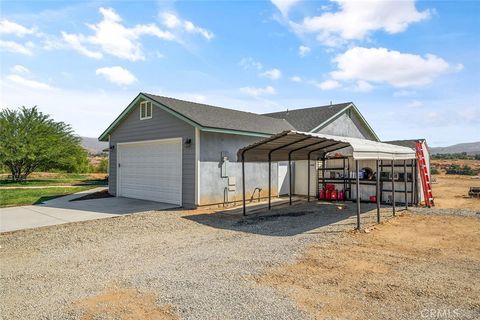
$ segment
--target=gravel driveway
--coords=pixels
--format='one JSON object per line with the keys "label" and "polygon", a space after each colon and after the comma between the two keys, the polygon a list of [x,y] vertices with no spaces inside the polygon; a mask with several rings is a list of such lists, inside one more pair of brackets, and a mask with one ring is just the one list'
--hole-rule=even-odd
{"label": "gravel driveway", "polygon": [[[288,296],[270,287],[260,285],[254,280],[256,276],[274,267],[301,258],[305,248],[314,242],[333,244],[341,241],[345,230],[352,230],[355,225],[354,211],[355,203],[342,210],[331,204],[309,206],[300,203],[292,208],[275,209],[268,215],[257,215],[245,218],[237,214],[219,213],[209,214],[198,211],[166,211],[82,222],[3,234],[0,236],[2,248],[0,254],[1,267],[0,312],[5,319],[77,319],[83,317],[85,311],[78,307],[78,302],[114,288],[142,290],[154,294],[158,306],[167,306],[181,319],[291,319],[308,318]],[[375,212],[371,206],[361,205],[367,210],[362,216],[363,225],[375,222]],[[382,214],[390,217],[390,210],[386,209]]]}

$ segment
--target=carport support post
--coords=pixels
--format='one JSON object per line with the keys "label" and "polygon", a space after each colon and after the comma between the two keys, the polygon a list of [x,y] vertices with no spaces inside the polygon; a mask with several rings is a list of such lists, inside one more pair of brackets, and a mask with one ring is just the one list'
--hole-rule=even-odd
{"label": "carport support post", "polygon": [[377,216],[377,223],[380,223],[380,174],[379,161],[377,158],[376,163],[376,198]]}
{"label": "carport support post", "polygon": [[242,183],[243,201],[243,216],[246,216],[246,201],[245,196],[246,198],[245,185],[245,164],[244,150],[242,153]]}
{"label": "carport support post", "polygon": [[397,215],[396,214],[395,197],[395,187],[394,170],[395,162],[393,159],[391,162],[391,178],[392,196],[392,208],[393,216]]}
{"label": "carport support post", "polygon": [[307,202],[310,202],[310,153],[308,153],[307,170]]}
{"label": "carport support post", "polygon": [[289,204],[292,205],[292,176],[291,159],[291,153],[289,153],[288,158],[288,163],[289,181]]}
{"label": "carport support post", "polygon": [[359,160],[355,160],[356,176],[356,195],[357,213],[357,230],[360,230],[360,209],[361,211],[360,202],[360,197],[359,190],[360,192],[359,184],[360,186],[359,171]]}
{"label": "carport support post", "polygon": [[268,167],[269,165],[268,172],[268,180],[269,178],[268,185],[268,210],[272,209],[271,208],[271,153],[269,153],[268,156]]}
{"label": "carport support post", "polygon": [[408,210],[408,201],[407,184],[407,160],[404,160],[404,185],[405,191],[404,189],[405,206],[405,210]]}

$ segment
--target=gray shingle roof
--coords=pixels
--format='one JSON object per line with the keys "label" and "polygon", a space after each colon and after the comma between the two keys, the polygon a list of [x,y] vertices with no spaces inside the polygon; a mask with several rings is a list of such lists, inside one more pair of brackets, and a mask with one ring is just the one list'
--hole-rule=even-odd
{"label": "gray shingle roof", "polygon": [[294,130],[295,128],[285,120],[279,119],[257,114],[197,103],[167,97],[144,93],[142,94],[197,123],[202,126],[206,127],[235,130],[269,134],[277,133],[288,130]]}
{"label": "gray shingle roof", "polygon": [[330,105],[299,109],[272,113],[262,114],[265,116],[281,119],[287,120],[296,130],[301,131],[308,132],[312,130],[322,123],[326,121],[332,117],[343,109],[353,103],[350,102],[343,103]]}

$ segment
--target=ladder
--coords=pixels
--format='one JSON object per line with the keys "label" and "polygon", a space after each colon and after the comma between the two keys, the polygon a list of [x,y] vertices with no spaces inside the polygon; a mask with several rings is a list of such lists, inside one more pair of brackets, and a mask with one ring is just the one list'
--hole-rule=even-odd
{"label": "ladder", "polygon": [[428,207],[434,206],[434,202],[429,173],[426,163],[423,147],[420,141],[416,143],[416,155],[418,162],[419,171],[422,184],[425,205]]}

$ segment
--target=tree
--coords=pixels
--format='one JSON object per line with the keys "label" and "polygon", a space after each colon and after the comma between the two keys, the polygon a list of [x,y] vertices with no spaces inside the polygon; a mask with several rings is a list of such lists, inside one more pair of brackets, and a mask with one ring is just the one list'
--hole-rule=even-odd
{"label": "tree", "polygon": [[23,107],[18,110],[5,109],[0,112],[0,162],[4,165],[9,168],[13,180],[18,181],[25,180],[35,169],[49,170],[54,168],[69,171],[77,171],[87,158],[86,151],[81,147],[79,137],[75,136],[71,126],[62,122],[56,122],[48,116],[37,110],[37,107],[29,108]]}

